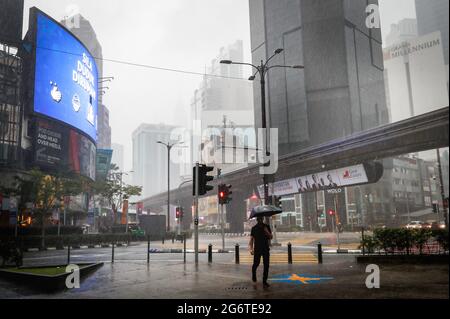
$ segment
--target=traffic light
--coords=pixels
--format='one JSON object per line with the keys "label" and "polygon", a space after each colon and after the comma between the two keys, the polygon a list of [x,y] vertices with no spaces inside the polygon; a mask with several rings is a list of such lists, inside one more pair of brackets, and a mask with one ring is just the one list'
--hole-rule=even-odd
{"label": "traffic light", "polygon": [[[209,191],[213,190],[214,187],[212,185],[208,185],[208,182],[213,181],[214,177],[206,174],[209,174],[207,173],[214,170],[214,167],[209,166],[202,164],[199,165],[198,180],[199,178],[198,185],[198,195],[204,195]],[[197,181],[196,180],[196,167],[193,167],[193,196],[195,196],[195,190]]]}
{"label": "traffic light", "polygon": [[439,208],[437,203],[433,203],[432,206],[433,213],[439,213]]}
{"label": "traffic light", "polygon": [[183,208],[181,207],[176,207],[176,218],[179,219],[183,218]]}
{"label": "traffic light", "polygon": [[274,196],[274,206],[281,208],[282,207],[281,198],[280,196]]}
{"label": "traffic light", "polygon": [[232,197],[230,195],[232,194],[231,187],[232,189],[232,185],[231,184],[227,184],[226,186],[225,184],[226,196],[226,203],[229,203],[232,199]]}
{"label": "traffic light", "polygon": [[232,185],[228,184],[220,184],[218,187],[218,196],[219,204],[226,204],[230,202],[232,198],[230,196],[232,193],[231,189]]}
{"label": "traffic light", "polygon": [[333,209],[329,209],[328,212],[329,215],[332,216],[334,215],[334,210]]}
{"label": "traffic light", "polygon": [[218,186],[218,196],[219,204],[223,204],[227,203],[225,201],[226,189],[225,191],[226,186],[225,184],[221,184],[219,185]]}

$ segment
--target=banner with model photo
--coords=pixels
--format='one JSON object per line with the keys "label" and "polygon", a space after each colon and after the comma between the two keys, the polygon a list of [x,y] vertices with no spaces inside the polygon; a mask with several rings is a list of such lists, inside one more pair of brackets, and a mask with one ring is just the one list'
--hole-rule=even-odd
{"label": "banner with model photo", "polygon": [[[300,193],[331,189],[346,186],[368,183],[369,181],[365,168],[363,164],[360,164],[352,166],[316,173],[295,178],[275,182],[269,186],[269,196],[275,195],[276,196],[282,196]],[[259,185],[258,190],[261,198],[264,197],[264,192],[263,185]]]}

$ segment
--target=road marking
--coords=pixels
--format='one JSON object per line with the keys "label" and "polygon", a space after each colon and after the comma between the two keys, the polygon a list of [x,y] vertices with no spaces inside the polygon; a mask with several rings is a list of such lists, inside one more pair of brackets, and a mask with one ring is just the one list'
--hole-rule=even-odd
{"label": "road marking", "polygon": [[[292,262],[295,263],[318,263],[317,257],[315,255],[308,253],[294,253],[292,256]],[[287,253],[282,254],[278,253],[279,254],[272,254],[270,257],[270,263],[273,264],[287,264],[288,262],[288,257]],[[253,256],[251,255],[241,255],[240,258],[240,263],[243,264],[252,264],[253,262]]]}

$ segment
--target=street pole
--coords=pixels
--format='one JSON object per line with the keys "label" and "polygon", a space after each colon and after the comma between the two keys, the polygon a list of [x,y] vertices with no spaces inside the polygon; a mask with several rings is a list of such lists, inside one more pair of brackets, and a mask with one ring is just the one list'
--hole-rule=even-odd
{"label": "street pole", "polygon": [[[278,245],[277,237],[276,224],[276,217],[274,214],[271,219],[272,223],[272,227],[273,237],[273,245]],[[274,186],[272,182],[272,203],[274,203]]]}
{"label": "street pole", "polygon": [[[259,70],[260,74],[261,99],[261,107],[262,123],[262,127],[264,134],[264,139],[263,137],[264,143],[264,166],[266,157],[269,156],[268,148],[268,144],[267,137],[268,139],[267,130],[266,110],[265,99],[265,67],[263,62],[261,59],[261,65]],[[264,193],[264,204],[268,206],[268,186],[267,175],[264,171],[263,177]]]}
{"label": "street pole", "polygon": [[407,194],[406,198],[407,196],[406,200],[407,208],[408,220],[408,224],[411,220],[410,215],[409,200],[409,194],[407,191],[406,196]]}
{"label": "street pole", "polygon": [[225,249],[225,244],[224,221],[224,206],[223,204],[219,205],[221,206],[221,223],[222,239],[222,251],[226,250]]}
{"label": "street pole", "polygon": [[436,149],[436,153],[438,162],[438,167],[440,186],[441,196],[443,208],[443,215],[446,229],[448,229],[449,225],[447,224],[449,223],[447,213],[447,208],[445,204],[445,193],[443,180],[442,171],[441,160],[440,153],[439,149]]}
{"label": "street pole", "polygon": [[[335,207],[335,211],[334,218],[337,218],[337,213],[338,215],[337,208],[337,194],[335,194],[334,201]],[[337,236],[338,252],[340,249],[340,242],[339,231],[339,227],[335,227],[337,228],[336,231]]]}
{"label": "street pole", "polygon": [[167,231],[170,232],[170,155],[171,145],[169,144],[167,144],[168,155],[167,158],[168,158],[167,167],[168,171],[167,176],[167,183],[168,187],[167,194]]}
{"label": "street pole", "polygon": [[200,163],[196,162],[195,177],[195,182],[196,180],[195,187],[195,196],[194,203],[195,207],[194,214],[194,240],[195,260],[195,264],[198,265],[198,236],[198,203],[199,183],[199,164]]}

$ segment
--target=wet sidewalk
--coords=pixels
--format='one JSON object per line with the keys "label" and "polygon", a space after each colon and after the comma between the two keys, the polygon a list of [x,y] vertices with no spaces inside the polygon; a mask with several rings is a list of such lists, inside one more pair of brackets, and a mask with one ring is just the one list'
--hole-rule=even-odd
{"label": "wet sidewalk", "polygon": [[353,256],[328,256],[325,264],[273,264],[270,269],[270,288],[264,289],[261,284],[262,264],[258,273],[258,284],[253,284],[250,279],[251,264],[208,263],[205,255],[201,255],[197,268],[194,263],[193,255],[189,255],[186,265],[181,260],[152,262],[148,265],[144,262],[134,262],[125,260],[113,263],[107,263],[93,274],[83,281],[80,288],[49,295],[37,294],[22,287],[18,287],[8,282],[0,281],[0,298],[174,298],[181,299],[204,298],[208,299],[257,298],[408,298],[448,298],[448,265],[426,265],[418,266],[410,265],[380,266],[381,274],[381,289],[368,289],[365,284],[366,276],[365,265],[356,264]]}

